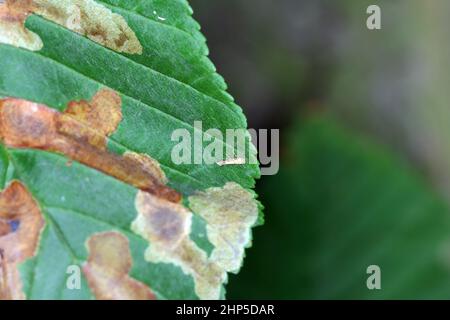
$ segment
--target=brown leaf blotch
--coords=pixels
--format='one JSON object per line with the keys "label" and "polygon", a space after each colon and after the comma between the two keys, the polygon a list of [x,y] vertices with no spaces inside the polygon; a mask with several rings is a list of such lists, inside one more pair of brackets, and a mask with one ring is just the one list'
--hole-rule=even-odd
{"label": "brown leaf blotch", "polygon": [[189,235],[190,229],[190,214],[185,208],[178,204],[163,200],[153,196],[145,192],[138,192],[135,200],[137,209],[140,214],[134,224],[140,229],[140,233],[153,244],[157,244],[169,248],[174,248]]}
{"label": "brown leaf blotch", "polygon": [[249,244],[251,240],[251,227],[256,223],[258,215],[258,206],[253,194],[239,185],[229,182],[222,188],[212,188],[196,193],[189,198],[189,206],[206,221],[207,237],[215,247],[209,256],[190,239],[192,213],[180,204],[172,203],[141,191],[137,194],[135,203],[138,214],[132,225],[132,230],[136,233],[147,239],[150,245],[146,251],[145,256],[146,260],[155,263],[171,263],[179,267],[194,280],[196,294],[201,299],[216,299],[220,298],[221,285],[227,280],[227,272],[237,272],[241,265],[244,255],[244,250]]}
{"label": "brown leaf blotch", "polygon": [[161,169],[160,165],[156,160],[145,154],[139,154],[134,152],[130,152],[128,151],[124,153],[124,157],[141,164],[141,165],[145,170],[153,175],[160,183],[165,184],[168,182],[163,170]]}
{"label": "brown leaf blotch", "polygon": [[25,20],[29,14],[33,11],[33,0],[7,0],[3,3],[0,3],[0,43],[4,43],[15,46],[25,48],[31,50],[38,50],[42,48],[42,42],[39,36],[25,28],[24,25]]}
{"label": "brown leaf blotch", "polygon": [[12,232],[12,229],[10,223],[7,221],[0,219],[0,237],[4,236]]}
{"label": "brown leaf blotch", "polygon": [[165,177],[157,162],[149,157],[132,153],[127,153],[123,156],[109,152],[106,148],[107,138],[117,127],[121,120],[121,97],[111,90],[100,90],[93,98],[91,102],[83,101],[69,104],[68,110],[62,113],[43,105],[20,99],[9,98],[0,100],[0,137],[7,146],[18,148],[34,148],[63,154],[69,158],[103,172],[136,187],[173,202],[178,202],[182,199],[179,193],[165,185],[166,181]]}
{"label": "brown leaf blotch", "polygon": [[109,136],[111,134],[117,129],[122,119],[121,103],[121,98],[115,91],[108,89],[102,89],[96,93],[90,102],[84,100],[77,102],[70,102],[65,112],[68,115],[70,115],[87,126],[93,128],[101,135]]}
{"label": "brown leaf blotch", "polygon": [[93,41],[118,52],[123,52],[131,54],[142,54],[143,49],[135,33],[128,25],[124,18],[118,14],[114,13],[109,9],[103,5],[93,0],[7,0],[3,5],[0,1],[0,43],[5,43],[35,51],[42,49],[42,42],[39,36],[26,29],[23,22],[30,13],[35,13],[68,29],[74,32],[84,35]]}
{"label": "brown leaf blotch", "polygon": [[129,241],[125,236],[117,232],[106,232],[93,235],[88,239],[87,244],[89,255],[87,263],[83,267],[83,271],[87,278],[88,284],[96,298],[100,300],[154,300],[156,298],[152,291],[144,284],[128,276],[132,266],[132,259],[129,247]]}
{"label": "brown leaf blotch", "polygon": [[157,198],[150,194],[145,192],[139,191],[136,197],[136,207],[138,215],[132,224],[132,230],[144,238],[149,241],[150,245],[146,251],[145,256],[146,260],[155,263],[172,263],[182,269],[184,273],[192,276],[194,280],[196,294],[202,299],[218,299],[220,295],[221,284],[226,280],[226,273],[222,268],[213,261],[209,260],[205,252],[198,247],[190,238],[191,229],[192,213],[190,212],[180,204],[173,203],[163,199]]}
{"label": "brown leaf blotch", "polygon": [[207,235],[210,242],[214,245],[214,249],[211,254],[210,258],[228,272],[237,272],[241,266],[244,257],[245,249],[251,242],[251,228],[256,223],[258,216],[258,206],[253,194],[236,183],[228,182],[223,188],[210,188],[204,191],[197,192],[189,197],[189,205],[191,209],[205,220],[207,225]]}
{"label": "brown leaf blotch", "polygon": [[[34,256],[38,245],[40,235],[45,223],[40,210],[38,206],[24,185],[17,181],[13,181],[4,191],[0,193],[0,220],[9,225],[9,231],[0,236],[0,299],[25,299],[17,265],[25,260]],[[14,221],[18,225],[17,230],[12,230],[10,223]]]}
{"label": "brown leaf blotch", "polygon": [[84,35],[93,41],[118,52],[123,52],[131,54],[142,54],[143,49],[135,33],[128,25],[126,21],[121,15],[114,13],[108,8],[101,4],[93,0],[33,0],[35,7],[34,12],[77,33]]}
{"label": "brown leaf blotch", "polygon": [[122,120],[121,103],[121,98],[115,91],[108,89],[102,89],[96,93],[90,102],[83,100],[69,102],[68,107],[57,122],[57,126],[58,132],[88,143],[100,149],[106,149],[107,137],[113,133],[117,128]]}

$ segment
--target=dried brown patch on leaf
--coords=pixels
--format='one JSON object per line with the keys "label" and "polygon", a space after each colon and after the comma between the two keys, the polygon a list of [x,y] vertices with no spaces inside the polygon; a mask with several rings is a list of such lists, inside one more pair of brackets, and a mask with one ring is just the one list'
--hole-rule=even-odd
{"label": "dried brown patch on leaf", "polygon": [[3,43],[35,51],[41,49],[43,45],[42,41],[38,35],[26,29],[24,23],[28,15],[32,12],[33,6],[33,0],[6,0],[4,3],[0,2],[0,43]]}
{"label": "dried brown patch on leaf", "polygon": [[10,223],[10,222],[2,220],[0,220],[0,237],[5,235],[11,233],[13,228]]}
{"label": "dried brown patch on leaf", "polygon": [[256,223],[258,216],[258,206],[253,194],[235,183],[228,183],[222,188],[212,188],[189,197],[189,205],[191,209],[205,220],[207,224],[207,235],[214,248],[211,254],[210,259],[215,262],[228,272],[235,272],[239,270],[244,256],[244,250],[249,244],[251,240],[251,227]]}
{"label": "dried brown patch on leaf", "polygon": [[0,300],[7,299],[24,299],[25,295],[22,291],[22,285],[19,272],[17,268],[18,264],[35,255],[41,232],[44,226],[44,220],[38,206],[24,185],[14,180],[4,191],[0,193],[0,220],[3,227],[0,236]]}
{"label": "dried brown patch on leaf", "polygon": [[181,201],[181,195],[164,184],[163,173],[155,161],[143,156],[129,155],[123,156],[112,153],[106,150],[107,136],[115,130],[121,119],[121,106],[120,97],[111,90],[102,90],[94,96],[91,103],[83,101],[71,103],[67,111],[62,113],[43,105],[24,100],[11,98],[0,100],[0,137],[6,146],[20,148],[32,148],[61,153],[71,159],[96,169],[143,190],[170,201],[177,202]]}
{"label": "dried brown patch on leaf", "polygon": [[90,39],[102,45],[118,52],[123,52],[131,54],[142,54],[143,49],[135,33],[128,25],[123,17],[113,12],[109,9],[93,0],[33,0],[35,7],[34,12],[77,33],[84,35]]}
{"label": "dried brown patch on leaf", "polygon": [[164,172],[161,168],[159,162],[149,156],[145,154],[140,154],[133,152],[132,152],[126,151],[123,156],[130,159],[135,162],[140,163],[142,167],[146,169],[147,171],[152,173],[152,174],[160,183],[165,184],[169,181],[168,180]]}
{"label": "dried brown patch on leaf", "polygon": [[87,244],[89,255],[87,263],[83,267],[83,271],[87,279],[88,284],[97,300],[154,300],[156,298],[152,291],[144,284],[130,277],[129,273],[132,267],[132,259],[129,247],[129,241],[125,236],[117,232],[107,232],[103,233],[95,234],[88,239]]}
{"label": "dried brown patch on leaf", "polygon": [[29,14],[35,13],[44,17],[49,20],[61,25],[70,30],[83,35],[96,42],[115,51],[133,54],[142,54],[143,49],[135,33],[128,25],[123,17],[113,12],[109,9],[93,0],[6,0],[0,7],[0,42],[35,51],[41,49],[43,45],[39,36],[26,29],[24,25],[25,20]]}
{"label": "dried brown patch on leaf", "polygon": [[[66,127],[62,127],[61,130],[66,130],[69,134],[74,135],[78,134],[80,137],[87,136],[92,139],[91,144],[102,148],[106,147],[106,141],[105,137],[111,135],[118,127],[122,119],[121,98],[115,91],[107,89],[103,89],[96,93],[90,102],[83,100],[70,102],[65,112],[65,114],[77,120],[81,125],[71,129],[70,124],[76,122],[72,121],[67,121],[63,124],[68,126]],[[94,129],[96,134],[92,134]]]}
{"label": "dried brown patch on leaf", "polygon": [[219,299],[221,287],[226,279],[226,273],[215,263],[209,260],[205,252],[198,247],[190,238],[192,213],[181,205],[169,202],[163,199],[158,198],[148,193],[139,191],[136,198],[136,207],[138,215],[132,225],[132,230],[149,241],[150,245],[145,254],[146,260],[155,263],[171,263],[181,268],[183,272],[193,277],[195,285],[195,290],[200,299]]}
{"label": "dried brown patch on leaf", "polygon": [[82,100],[69,102],[68,106],[65,112],[61,114],[58,129],[63,134],[85,141],[91,145],[100,149],[106,149],[107,140],[107,136],[111,135],[118,127],[122,119],[121,102],[121,98],[115,91],[107,89],[103,89],[94,95],[91,101]]}
{"label": "dried brown patch on leaf", "polygon": [[253,194],[235,183],[228,183],[222,188],[211,188],[203,192],[199,192],[189,198],[190,207],[197,213],[204,218],[207,224],[207,231],[208,239],[215,246],[209,258],[190,238],[192,213],[181,205],[169,202],[144,192],[139,192],[136,197],[136,207],[138,215],[132,225],[132,230],[149,241],[150,245],[145,254],[146,260],[155,263],[171,263],[178,266],[187,274],[193,276],[196,292],[200,299],[219,299],[221,286],[227,280],[227,272],[237,271],[241,266],[245,249],[251,241],[251,227],[256,223],[258,215],[258,206]]}

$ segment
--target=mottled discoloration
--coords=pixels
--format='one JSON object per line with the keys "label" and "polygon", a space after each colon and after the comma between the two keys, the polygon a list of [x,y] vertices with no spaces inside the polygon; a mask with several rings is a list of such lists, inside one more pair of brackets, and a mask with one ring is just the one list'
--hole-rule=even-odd
{"label": "mottled discoloration", "polygon": [[189,197],[189,202],[192,209],[206,220],[208,238],[215,247],[209,258],[190,238],[192,213],[181,205],[169,202],[144,192],[139,192],[136,197],[136,208],[139,214],[132,225],[132,230],[149,241],[150,245],[145,254],[147,260],[156,263],[172,263],[178,266],[187,274],[193,276],[196,294],[202,299],[219,299],[221,286],[227,280],[227,272],[233,272],[238,270],[242,262],[245,248],[251,240],[250,230],[257,220],[258,214],[258,206],[253,194],[235,183],[228,183],[222,188],[212,188]]}
{"label": "mottled discoloration", "polygon": [[8,234],[12,232],[12,230],[11,225],[9,221],[0,220],[0,237]]}
{"label": "mottled discoloration", "polygon": [[149,241],[150,245],[145,254],[146,260],[156,263],[172,263],[181,268],[183,272],[193,277],[195,284],[195,290],[200,299],[219,299],[221,287],[225,281],[227,276],[223,269],[214,262],[209,260],[205,252],[198,247],[190,238],[192,213],[179,204],[175,204],[153,196],[151,194],[140,191],[137,195],[136,200],[136,208],[138,212],[138,216],[132,225],[132,230]]}
{"label": "mottled discoloration", "polygon": [[[115,91],[107,89],[102,89],[93,97],[91,101],[87,101],[83,100],[70,102],[65,112],[65,114],[79,121],[76,122],[72,121],[66,121],[62,123],[68,127],[60,127],[60,131],[65,131],[71,135],[77,135],[80,137],[86,136],[90,139],[89,143],[100,148],[106,148],[106,137],[112,134],[117,128],[122,120],[121,99],[119,95]],[[71,129],[69,124],[78,123],[82,124]]]}
{"label": "mottled discoloration", "polygon": [[41,49],[43,45],[42,41],[38,35],[26,29],[24,23],[27,17],[33,10],[32,0],[8,0],[2,4],[0,1],[0,43],[3,43],[23,48],[34,51]]}
{"label": "mottled discoloration", "polygon": [[[22,285],[17,265],[29,258],[34,256],[39,242],[39,238],[44,225],[44,220],[38,206],[24,185],[14,180],[0,195],[0,220],[3,226],[3,232],[0,236],[0,300],[9,299],[24,299],[25,295],[22,291]],[[17,226],[13,228],[11,222]],[[6,224],[10,228],[5,228]]]}
{"label": "mottled discoloration", "polygon": [[123,154],[123,156],[137,162],[141,164],[141,166],[147,170],[147,171],[152,173],[152,174],[160,183],[165,184],[169,181],[168,180],[164,172],[161,168],[159,162],[149,156],[145,154],[139,154],[134,152],[130,152],[128,151]]}
{"label": "mottled discoloration", "polygon": [[215,247],[211,254],[210,259],[215,262],[228,272],[235,272],[239,270],[244,256],[244,250],[249,244],[251,240],[251,227],[256,223],[258,216],[258,206],[253,194],[235,183],[228,183],[222,188],[212,188],[189,197],[189,207],[196,213],[203,217],[207,224],[207,235],[209,240]]}
{"label": "mottled discoloration", "polygon": [[93,0],[33,0],[35,7],[34,12],[77,33],[84,35],[90,39],[104,46],[119,52],[123,52],[131,54],[142,54],[143,49],[133,30],[128,25],[123,17],[114,13],[109,9]]}
{"label": "mottled discoloration", "polygon": [[97,300],[154,300],[156,298],[152,291],[144,284],[130,277],[129,273],[132,267],[132,259],[129,247],[129,241],[125,236],[117,232],[106,232],[93,235],[88,240],[86,245],[89,253],[88,261],[83,267],[83,271],[87,279],[88,284]]}
{"label": "mottled discoloration", "polygon": [[109,9],[93,0],[8,0],[3,4],[0,3],[0,42],[9,44],[31,50],[40,50],[43,44],[39,36],[26,29],[24,25],[24,21],[29,14],[34,13],[63,26],[70,30],[83,35],[96,42],[106,47],[116,51],[131,54],[142,54],[143,49],[135,33],[128,25],[123,17],[114,13]]}
{"label": "mottled discoloration", "polygon": [[83,101],[70,104],[67,112],[62,113],[43,105],[38,104],[24,100],[11,98],[0,100],[0,138],[8,147],[41,149],[63,154],[69,158],[103,172],[136,187],[173,202],[178,202],[182,199],[179,193],[165,185],[164,175],[155,161],[143,156],[131,155],[122,156],[109,152],[106,148],[107,135],[115,130],[121,119],[120,104],[120,97],[110,90],[101,90],[93,99],[91,103]]}

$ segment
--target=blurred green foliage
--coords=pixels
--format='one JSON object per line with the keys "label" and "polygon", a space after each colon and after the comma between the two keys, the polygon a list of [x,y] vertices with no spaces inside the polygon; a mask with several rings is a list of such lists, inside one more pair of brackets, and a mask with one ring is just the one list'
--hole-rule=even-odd
{"label": "blurred green foliage", "polygon": [[[289,146],[277,176],[267,177],[261,182],[259,192],[266,208],[266,225],[254,231],[254,244],[247,257],[241,274],[232,278],[228,287],[228,298],[318,299],[439,298],[450,298],[450,213],[445,203],[439,199],[413,171],[407,164],[373,142],[343,128],[329,116],[314,116],[292,130],[288,140]],[[367,290],[366,283],[368,276],[366,270],[369,265],[378,265],[381,269],[381,290]]]}
{"label": "blurred green foliage", "polygon": [[[254,232],[254,247],[250,249],[241,274],[230,279],[227,297],[232,298],[450,298],[450,212],[447,207],[450,197],[450,121],[448,67],[450,59],[447,31],[450,26],[448,0],[423,1],[419,0],[300,0],[219,0],[211,1],[191,0],[207,35],[212,57],[229,83],[231,91],[244,107],[252,128],[281,128],[283,152],[279,176],[261,178],[258,193],[266,208],[266,225]],[[366,267],[372,264],[380,265],[382,273],[382,291],[369,291],[366,287]],[[380,5],[382,14],[382,30],[372,32],[366,28],[367,7],[372,4]],[[294,118],[307,107],[325,108],[330,115],[307,120],[300,124]],[[362,131],[368,138],[358,137]]]}

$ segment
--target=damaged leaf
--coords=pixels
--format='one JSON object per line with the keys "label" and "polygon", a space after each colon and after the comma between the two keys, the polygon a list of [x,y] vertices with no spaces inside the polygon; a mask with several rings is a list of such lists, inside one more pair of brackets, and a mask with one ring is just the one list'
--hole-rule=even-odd
{"label": "damaged leaf", "polygon": [[0,43],[3,43],[31,50],[40,50],[43,45],[40,37],[36,34],[26,29],[24,25],[25,20],[30,13],[31,5],[31,1],[24,0],[22,1],[11,1],[9,0],[4,3],[0,2]]}
{"label": "damaged leaf", "polygon": [[128,274],[132,266],[132,260],[129,248],[129,242],[127,238],[119,233],[115,232],[106,232],[108,233],[95,234],[88,239],[87,244],[89,255],[87,264],[83,268],[84,273],[87,277],[88,283],[96,298],[100,300],[153,300],[155,297],[151,290],[144,284],[129,277]]}
{"label": "damaged leaf", "polygon": [[258,217],[258,206],[253,194],[236,183],[228,183],[222,188],[211,188],[203,192],[199,192],[195,195],[189,197],[189,201],[190,207],[206,221],[207,227],[207,235],[209,239],[214,246],[210,259],[216,263],[227,272],[237,272],[241,266],[244,255],[244,249],[249,246],[251,239],[251,229],[257,221]]}
{"label": "damaged leaf", "polygon": [[206,253],[197,246],[190,238],[192,219],[192,213],[182,206],[178,204],[174,204],[144,192],[138,192],[136,199],[136,207],[139,215],[132,225],[132,230],[150,242],[150,246],[145,253],[145,258],[149,261],[155,263],[172,263],[179,267],[187,274],[194,278],[195,288],[196,294],[202,299],[217,299],[220,297],[221,285],[226,279],[226,272],[218,265],[207,257]]}
{"label": "damaged leaf", "polygon": [[192,213],[179,204],[174,204],[144,192],[138,192],[136,199],[136,207],[139,215],[132,225],[132,230],[149,241],[150,245],[146,252],[145,256],[148,261],[156,262],[172,263],[180,267],[187,274],[193,276],[197,295],[202,299],[219,299],[221,286],[227,280],[227,272],[237,272],[242,263],[245,248],[249,245],[251,237],[251,227],[256,223],[258,216],[258,207],[253,194],[234,183],[228,183],[222,188],[212,188],[189,197],[190,207],[205,220],[208,239],[214,247],[209,257],[191,240],[190,235],[192,231]]}
{"label": "damaged leaf", "polygon": [[1,228],[0,237],[0,300],[19,299],[24,299],[25,296],[22,290],[22,282],[17,268],[19,264],[29,258],[34,256],[38,243],[40,234],[44,224],[44,219],[37,204],[33,199],[31,195],[24,185],[14,180],[5,190],[0,193],[0,224]]}
{"label": "damaged leaf", "polygon": [[[219,129],[225,137],[226,129],[246,129],[246,118],[226,90],[226,85],[207,56],[208,50],[198,25],[191,16],[192,10],[185,1],[95,0],[40,0],[18,1],[8,0],[0,8],[0,181],[6,192],[18,182],[40,210],[42,225],[27,235],[37,234],[38,240],[28,242],[33,251],[12,263],[7,251],[1,251],[1,292],[11,298],[46,299],[223,299],[228,272],[235,272],[241,266],[245,248],[250,244],[251,230],[258,215],[258,204],[251,190],[259,173],[258,165],[247,163],[227,166],[199,164],[173,164],[171,151],[178,142],[172,140],[173,131],[182,129],[194,136],[194,122],[202,120],[202,130]],[[0,242],[20,234],[23,223],[0,218]],[[71,270],[82,270],[78,288],[74,289],[67,285]],[[217,140],[219,146],[228,147],[226,141]],[[13,282],[5,275],[14,272]],[[256,150],[249,144],[252,157]],[[13,286],[17,291],[5,290]]]}
{"label": "damaged leaf", "polygon": [[142,54],[142,47],[135,34],[120,15],[112,13],[111,11],[102,5],[92,0],[6,0],[4,4],[0,7],[0,29],[1,33],[0,42],[10,44],[32,50],[40,50],[42,47],[42,42],[39,36],[30,31],[25,28],[24,23],[27,16],[32,13],[40,15],[47,19],[63,26],[73,31],[86,36],[90,39],[106,47],[119,52],[125,52],[131,54]]}
{"label": "damaged leaf", "polygon": [[121,119],[120,98],[115,92],[108,90],[102,90],[93,97],[91,104],[85,101],[69,103],[68,108],[63,114],[45,106],[19,99],[6,99],[0,100],[0,138],[5,145],[10,147],[33,148],[61,153],[71,159],[82,163],[101,171],[136,187],[175,202],[180,201],[180,195],[175,191],[165,186],[161,180],[163,176],[155,162],[147,156],[132,155],[120,156],[106,150],[107,136],[115,130]]}

